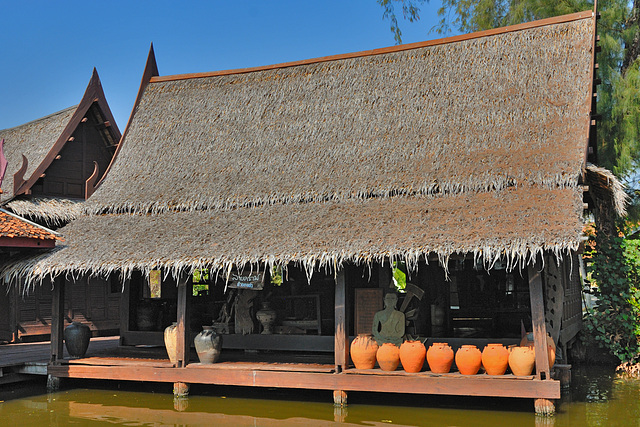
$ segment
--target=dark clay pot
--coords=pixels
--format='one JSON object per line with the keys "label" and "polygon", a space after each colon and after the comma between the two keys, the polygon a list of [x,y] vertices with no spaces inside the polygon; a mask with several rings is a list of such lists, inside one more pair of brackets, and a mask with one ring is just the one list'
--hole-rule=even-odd
{"label": "dark clay pot", "polygon": [[85,355],[89,345],[91,334],[90,327],[81,323],[75,321],[64,329],[64,338],[66,347],[69,354],[72,358],[80,358]]}
{"label": "dark clay pot", "polygon": [[217,362],[220,356],[222,341],[222,337],[213,330],[211,326],[203,326],[203,331],[198,334],[194,339],[195,348],[199,359],[202,364],[211,364]]}

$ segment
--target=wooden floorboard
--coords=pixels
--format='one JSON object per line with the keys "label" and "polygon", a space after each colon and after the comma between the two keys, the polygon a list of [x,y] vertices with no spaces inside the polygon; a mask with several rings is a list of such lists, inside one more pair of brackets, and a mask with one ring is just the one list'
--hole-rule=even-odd
{"label": "wooden floorboard", "polygon": [[[27,363],[48,363],[50,359],[50,342],[39,342],[37,343],[25,343],[0,345],[0,368],[10,367],[23,365]],[[88,356],[108,353],[118,348],[118,337],[96,337],[91,339],[87,353]],[[65,348],[65,358],[69,356]]]}
{"label": "wooden floorboard", "polygon": [[184,368],[161,368],[145,366],[96,366],[80,364],[49,366],[49,374],[60,377],[121,380],[165,382],[181,382],[193,384],[208,384],[242,386],[335,390],[425,394],[556,399],[560,398],[560,382],[552,380],[517,379],[513,377],[489,377],[485,375],[467,376],[430,376],[398,373],[390,375],[337,374],[333,373],[278,371],[254,369],[222,369],[218,367],[188,366]]}

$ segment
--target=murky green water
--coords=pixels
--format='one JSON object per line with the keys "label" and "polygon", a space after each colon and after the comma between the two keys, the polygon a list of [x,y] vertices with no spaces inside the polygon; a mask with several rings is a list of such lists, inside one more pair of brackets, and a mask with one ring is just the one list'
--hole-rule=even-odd
{"label": "murky green water", "polygon": [[[609,368],[574,368],[572,389],[565,393],[557,415],[552,418],[536,417],[533,413],[531,400],[462,398],[456,397],[389,395],[360,393],[349,393],[349,407],[341,410],[333,407],[330,393],[323,392],[193,386],[188,400],[174,401],[169,384],[103,383],[72,383],[67,386],[82,386],[82,388],[69,388],[57,393],[19,397],[19,388],[12,392],[5,386],[0,387],[0,397],[6,399],[0,405],[0,425],[33,426],[100,425],[151,426],[297,426],[357,425],[372,426],[510,426],[514,427],[539,426],[640,426],[640,381],[619,379]],[[33,387],[27,387],[23,393],[33,392]],[[42,383],[35,386],[41,391]]]}

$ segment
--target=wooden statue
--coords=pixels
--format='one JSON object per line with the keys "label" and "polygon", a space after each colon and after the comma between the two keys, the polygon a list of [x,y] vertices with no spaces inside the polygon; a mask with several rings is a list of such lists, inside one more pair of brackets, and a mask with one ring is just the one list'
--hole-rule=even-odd
{"label": "wooden statue", "polygon": [[372,334],[379,346],[385,343],[392,343],[398,346],[402,344],[403,337],[405,333],[405,314],[395,309],[399,298],[395,292],[390,292],[385,295],[384,302],[384,309],[375,313],[372,328]]}
{"label": "wooden statue", "polygon": [[253,305],[253,301],[257,296],[257,292],[252,290],[243,289],[239,289],[235,302],[235,320],[234,329],[236,334],[241,334],[245,335],[254,333],[254,325],[252,313]]}

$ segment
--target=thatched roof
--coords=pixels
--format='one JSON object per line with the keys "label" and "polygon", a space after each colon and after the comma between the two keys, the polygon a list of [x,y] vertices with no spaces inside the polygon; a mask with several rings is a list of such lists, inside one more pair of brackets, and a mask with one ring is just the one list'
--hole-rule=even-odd
{"label": "thatched roof", "polygon": [[13,198],[14,184],[14,175],[21,167],[23,163],[22,156],[26,156],[28,160],[28,167],[24,177],[29,177],[42,162],[56,142],[69,122],[77,107],[77,105],[58,112],[13,128],[0,130],[0,140],[5,138],[4,151],[8,164],[2,186],[3,192],[0,196],[0,202],[3,203]]}
{"label": "thatched roof", "polygon": [[110,272],[163,267],[176,272],[207,266],[219,271],[247,263],[285,264],[296,261],[309,270],[319,266],[334,267],[342,262],[364,262],[401,258],[413,265],[418,258],[435,253],[443,262],[454,253],[473,253],[489,264],[502,256],[512,263],[527,261],[542,250],[562,253],[578,248],[582,227],[582,178],[590,120],[594,24],[589,12],[519,26],[444,40],[261,69],[151,78],[127,127],[120,152],[106,179],[85,206],[87,214],[61,230],[68,241],[51,254],[14,263],[3,271],[5,279],[24,276],[34,281],[47,275]]}
{"label": "thatched roof", "polygon": [[582,172],[590,108],[592,72],[592,21],[590,17],[557,24],[388,53],[244,73],[185,79],[152,78],[132,119],[122,150],[108,177],[88,204],[92,212],[157,212],[174,209],[224,208],[269,203],[348,199],[399,194],[499,190],[515,183],[532,183],[551,187],[573,185]]}

